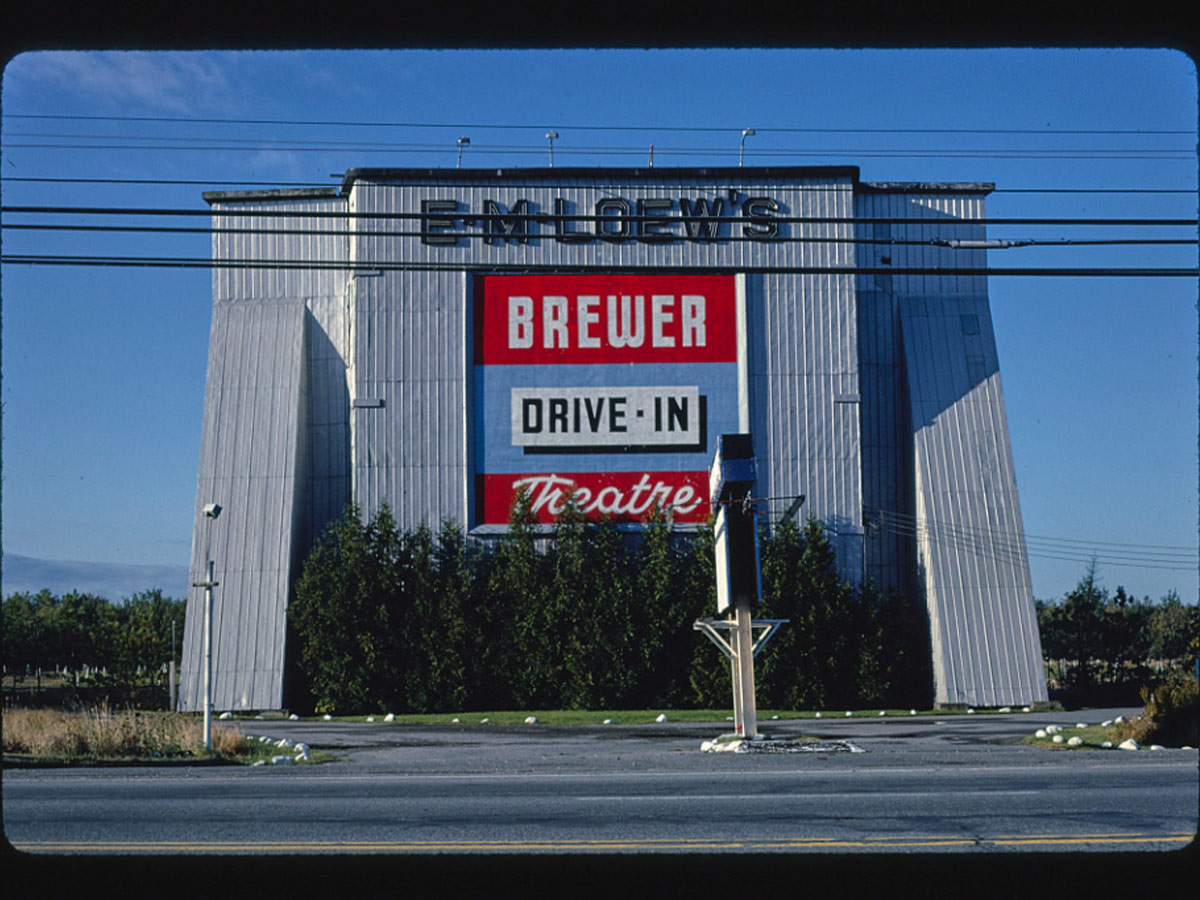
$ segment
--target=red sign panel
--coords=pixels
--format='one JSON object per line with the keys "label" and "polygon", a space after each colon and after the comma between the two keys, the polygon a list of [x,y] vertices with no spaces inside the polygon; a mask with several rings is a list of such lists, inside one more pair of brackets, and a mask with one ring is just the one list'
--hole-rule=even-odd
{"label": "red sign panel", "polygon": [[481,474],[477,476],[477,494],[481,502],[482,521],[490,523],[507,523],[513,500],[522,489],[529,492],[533,512],[541,523],[553,523],[572,491],[582,511],[590,518],[609,516],[618,521],[638,521],[654,504],[671,510],[673,520],[678,523],[703,523],[711,511],[707,499],[708,471],[673,471],[669,472],[563,473],[559,474]]}
{"label": "red sign panel", "polygon": [[577,274],[568,275],[492,276],[478,279],[475,298],[475,361],[477,365],[679,363],[737,362],[735,282],[730,276]]}

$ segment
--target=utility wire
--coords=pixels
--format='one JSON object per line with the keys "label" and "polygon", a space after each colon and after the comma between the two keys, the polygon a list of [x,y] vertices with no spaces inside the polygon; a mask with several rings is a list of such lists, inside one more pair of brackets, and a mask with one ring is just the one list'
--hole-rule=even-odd
{"label": "utility wire", "polygon": [[[235,124],[396,128],[466,128],[516,130],[543,130],[549,127],[586,131],[628,131],[740,133],[743,125],[720,126],[570,125],[550,121],[540,124],[456,123],[452,122],[369,122],[346,120],[249,119],[239,118],[40,114],[23,114],[5,113],[3,119],[148,122],[168,122],[190,124]],[[1192,130],[1117,129],[1061,129],[865,128],[769,127],[755,127],[761,133],[882,134],[1013,134],[1036,135],[1193,135]]]}
{"label": "utility wire", "polygon": [[[917,151],[857,150],[755,149],[743,151],[731,148],[668,149],[655,146],[656,153],[678,157],[744,156],[753,158],[784,157],[825,158],[834,156],[897,159],[932,159],[955,158],[989,159],[1092,160],[1194,161],[1196,152],[1165,151],[1129,151],[1107,150],[1066,152],[1052,151]],[[152,144],[109,143],[73,144],[32,142],[26,143],[8,140],[3,145],[9,149],[46,149],[93,150],[209,152],[216,151],[258,152],[265,149],[298,153],[351,152],[361,154],[407,154],[454,153],[454,149],[441,144],[416,147],[399,145],[365,146],[360,143],[321,147],[307,145],[273,144],[264,140],[234,146],[227,142],[164,147]],[[556,151],[563,156],[643,156],[648,150],[644,147],[560,147]],[[475,144],[471,153],[534,156],[545,155],[546,147],[489,147]]]}
{"label": "utility wire", "polygon": [[1074,561],[1098,560],[1112,565],[1175,570],[1195,570],[1198,563],[1196,552],[1170,548],[1136,549],[1138,545],[1125,545],[1124,551],[1117,549],[1097,551],[1098,546],[1122,547],[1110,542],[1077,542],[1082,546],[1061,546],[1062,539],[1030,538],[1015,534],[963,526],[937,523],[894,512],[877,511],[879,517],[868,525],[888,533],[913,538],[926,538],[937,543],[1000,562],[1019,563],[1023,556]]}
{"label": "utility wire", "polygon": [[351,220],[427,220],[431,218],[479,221],[551,223],[555,221],[601,223],[653,221],[715,223],[846,224],[888,224],[914,227],[980,225],[1065,225],[1159,227],[1196,227],[1198,219],[1136,218],[1037,218],[1025,217],[947,218],[943,219],[903,217],[865,216],[773,216],[766,217],[683,215],[635,215],[607,216],[595,214],[521,213],[482,213],[467,211],[424,213],[392,212],[359,212],[316,210],[187,209],[10,205],[0,207],[0,214],[85,215],[202,216],[206,217],[305,218]]}
{"label": "utility wire", "polygon": [[[0,255],[0,263],[12,265],[44,265],[296,270],[300,269],[369,272],[392,271],[465,271],[485,273],[526,274],[576,273],[593,270],[598,263],[576,264],[483,263],[406,261],[388,260],[336,261],[293,259],[217,259],[177,257],[134,257],[28,254]],[[872,275],[961,277],[965,276],[996,277],[1180,277],[1195,278],[1200,272],[1195,268],[1166,268],[968,267],[814,266],[764,266],[731,264],[677,265],[621,265],[620,271],[632,274],[716,274],[720,273],[859,276]]]}
{"label": "utility wire", "polygon": [[[250,181],[222,180],[218,178],[202,179],[102,178],[11,176],[0,174],[0,184],[9,182],[78,184],[193,185],[213,186],[218,185],[303,187],[321,188],[328,187],[330,182],[321,183],[310,181],[299,182],[276,180]],[[1056,194],[1184,194],[1193,195],[1197,193],[1197,188],[1040,188],[1036,187],[1008,188],[994,187],[990,193]],[[813,185],[801,188],[806,192],[844,192],[846,187]]]}
{"label": "utility wire", "polygon": [[[1029,154],[1117,154],[1121,156],[1135,153],[1195,155],[1195,151],[1188,148],[1114,147],[1095,148],[1055,147],[1022,148],[1012,147],[987,147],[940,149],[925,147],[900,151],[883,148],[807,147],[795,148],[772,146],[739,151],[747,155],[810,154],[911,153],[921,154],[988,155],[995,153],[1020,155]],[[148,147],[175,149],[173,145],[196,141],[194,136],[123,134],[87,134],[52,132],[10,132],[3,142],[11,147],[50,147],[77,146],[82,149],[103,145],[90,142],[119,140],[136,141]],[[227,149],[240,149],[245,146],[257,149],[265,145],[273,148],[309,150],[375,148],[394,150],[445,151],[453,149],[444,142],[419,142],[326,140],[307,138],[303,140],[264,137],[242,138],[218,138]],[[561,147],[563,153],[645,153],[645,146],[572,145]],[[545,153],[545,145],[477,144],[475,149],[490,152]],[[656,151],[671,154],[718,153],[732,152],[731,148],[682,147],[656,144]],[[30,143],[30,138],[56,139],[86,142],[76,145]]]}
{"label": "utility wire", "polygon": [[[1009,540],[1021,539],[1030,542],[1039,542],[1049,544],[1070,544],[1088,548],[1100,546],[1128,549],[1154,554],[1167,553],[1200,560],[1200,548],[1192,545],[1174,545],[1144,544],[1125,541],[1118,542],[1036,535],[1022,531],[1018,532],[982,526],[938,523],[938,527],[947,527],[959,532]],[[932,522],[912,514],[891,510],[864,508],[864,518],[868,520],[879,518],[892,519],[913,525]]]}
{"label": "utility wire", "polygon": [[[0,224],[0,229],[7,231],[42,231],[65,232],[169,234],[184,234],[238,236],[334,236],[382,238],[418,238],[427,236],[427,232],[394,230],[384,232],[354,233],[325,229],[283,228],[230,228],[187,226],[140,226],[41,224]],[[1011,247],[1127,246],[1156,246],[1197,245],[1198,239],[1113,238],[1109,239],[1081,239],[993,238],[998,246],[967,249],[1004,249]],[[928,247],[944,245],[944,241],[936,239],[901,239],[866,237],[780,236],[772,239],[771,243],[807,243]],[[473,231],[455,235],[471,239],[497,240],[501,235],[492,232]],[[762,239],[742,236],[723,236],[713,241],[762,243]],[[681,234],[664,235],[658,243],[675,243],[692,240],[689,236]],[[551,237],[534,233],[530,238]]]}

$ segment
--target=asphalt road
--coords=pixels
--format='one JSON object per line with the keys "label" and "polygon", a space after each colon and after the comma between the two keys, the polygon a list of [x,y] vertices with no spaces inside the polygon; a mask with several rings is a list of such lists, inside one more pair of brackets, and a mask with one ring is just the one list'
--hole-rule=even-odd
{"label": "asphalt road", "polygon": [[723,730],[721,726],[671,723],[630,726],[547,727],[468,724],[431,726],[280,721],[242,722],[245,732],[302,740],[338,754],[338,761],[317,766],[229,767],[189,766],[4,770],[3,776],[4,835],[19,854],[274,855],[685,854],[941,854],[1175,851],[1189,846],[1197,832],[1198,770],[1196,750],[1084,751],[1031,748],[1018,742],[1041,725],[1100,721],[1136,709],[1082,712],[761,722],[761,730],[779,738],[816,737],[829,740],[823,752],[764,754],[701,753],[700,744]]}

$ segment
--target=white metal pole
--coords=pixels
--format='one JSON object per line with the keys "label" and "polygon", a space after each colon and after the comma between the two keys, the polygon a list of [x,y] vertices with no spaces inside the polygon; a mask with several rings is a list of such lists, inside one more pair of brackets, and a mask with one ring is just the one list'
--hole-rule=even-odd
{"label": "white metal pole", "polygon": [[746,739],[754,738],[757,734],[756,719],[755,686],[753,668],[753,642],[750,598],[744,595],[736,597],[735,608],[735,619],[736,625],[734,636],[736,654],[734,662],[736,668],[735,687],[735,694],[738,695],[740,711],[735,711],[735,726],[739,734]]}
{"label": "white metal pole", "polygon": [[204,627],[204,654],[205,658],[204,677],[203,726],[205,750],[212,750],[212,696],[211,685],[212,663],[212,590],[214,571],[214,564],[211,558],[208,562],[207,578],[205,588]]}

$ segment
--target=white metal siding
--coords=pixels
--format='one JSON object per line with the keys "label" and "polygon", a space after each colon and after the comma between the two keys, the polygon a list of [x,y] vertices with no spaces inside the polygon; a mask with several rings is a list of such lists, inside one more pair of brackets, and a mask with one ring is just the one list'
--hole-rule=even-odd
{"label": "white metal siding", "polygon": [[[983,228],[960,220],[983,216],[980,190],[859,189],[846,171],[786,176],[642,172],[581,174],[409,175],[403,182],[363,173],[345,197],[224,197],[214,203],[214,223],[222,227],[309,229],[317,234],[214,235],[214,259],[379,264],[376,271],[214,268],[214,309],[191,580],[203,580],[207,540],[217,563],[215,642],[218,708],[278,708],[282,703],[285,609],[299,556],[351,498],[370,516],[386,501],[403,529],[463,517],[470,501],[470,270],[500,265],[552,266],[617,272],[636,267],[697,267],[746,272],[750,419],[764,497],[807,496],[802,516],[816,515],[832,533],[842,573],[887,587],[923,586],[931,619],[938,701],[982,704],[1046,699],[984,275],[761,274],[749,270],[770,266],[983,266],[986,254],[932,246],[932,240],[983,236]],[[568,213],[591,214],[597,199],[610,197],[725,198],[724,216],[737,215],[747,196],[769,196],[780,202],[779,216],[906,218],[907,223],[784,223],[783,234],[809,241],[556,242],[549,223],[538,224],[526,243],[463,237],[454,245],[422,244],[416,218],[326,218],[315,213],[419,215],[422,198],[458,201],[460,217],[495,199],[506,212],[521,198],[535,215],[550,214],[556,197],[569,201]],[[184,708],[200,708],[199,589],[192,589],[186,629]],[[864,539],[863,507],[919,529],[917,540],[902,529],[873,528]],[[865,236],[922,243],[854,246],[845,239]],[[213,500],[226,507],[217,523],[205,521],[200,507]],[[970,529],[971,541],[945,538],[942,527]],[[256,212],[248,219],[220,214],[233,209]],[[737,222],[723,226],[724,235],[741,236]]]}
{"label": "white metal siding", "polygon": [[[215,709],[264,709],[281,707],[286,605],[294,555],[294,529],[304,361],[304,306],[299,302],[220,303],[215,307],[206,392],[204,434],[194,516],[196,523],[190,572],[192,583],[205,581],[208,558],[214,559],[216,587],[213,591],[213,694]],[[188,594],[181,696],[183,710],[201,709],[203,689],[203,588],[192,587]],[[203,507],[212,501],[223,507],[215,521],[204,516]]]}
{"label": "white metal siding", "polygon": [[[994,705],[1045,701],[1047,695],[997,357],[984,276],[881,275],[860,277],[860,320],[864,325],[864,396],[870,396],[871,422],[863,424],[870,444],[863,457],[868,506],[881,511],[886,526],[877,540],[901,545],[915,539],[917,572],[930,616],[936,703]],[[859,258],[880,264],[888,256],[891,267],[984,267],[985,251],[932,246],[933,239],[984,238],[984,226],[953,221],[983,218],[982,197],[898,192],[860,194],[858,216],[912,218],[913,223],[859,225],[859,235],[921,243],[863,245]],[[886,551],[869,560],[883,581],[907,577],[891,570]],[[911,490],[889,481],[889,472],[911,472]],[[909,446],[890,446],[890,441],[910,428]],[[911,457],[911,468],[895,464]]]}

